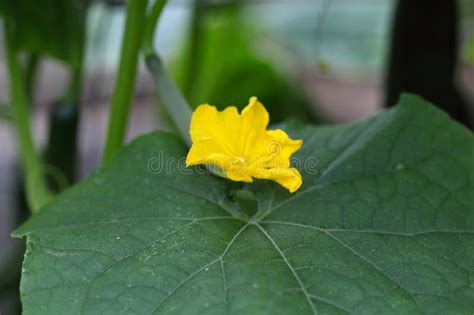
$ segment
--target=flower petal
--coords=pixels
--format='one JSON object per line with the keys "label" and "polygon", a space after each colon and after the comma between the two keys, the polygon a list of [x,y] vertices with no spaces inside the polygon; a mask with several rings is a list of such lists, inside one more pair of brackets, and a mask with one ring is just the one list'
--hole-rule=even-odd
{"label": "flower petal", "polygon": [[254,96],[249,99],[249,103],[242,111],[242,116],[243,124],[249,123],[250,125],[246,128],[253,127],[248,130],[259,129],[264,129],[268,126],[269,120],[269,115],[262,103],[258,101],[257,97]]}
{"label": "flower petal", "polygon": [[189,166],[201,164],[213,164],[217,165],[222,168],[226,165],[227,161],[232,158],[224,152],[222,152],[221,148],[215,141],[211,140],[202,140],[193,144],[187,155],[186,160],[186,166]]}
{"label": "flower petal", "polygon": [[220,112],[213,106],[206,104],[200,105],[194,112],[191,120],[190,133],[193,144],[187,156],[186,162],[187,166],[198,164],[211,164],[216,165],[225,172],[229,179],[236,181],[252,182],[253,178],[272,179],[292,192],[296,191],[301,185],[302,181],[301,174],[294,168],[290,168],[290,156],[302,146],[302,140],[291,140],[284,130],[266,130],[269,122],[269,116],[264,106],[258,101],[256,97],[252,97],[240,115],[235,107],[229,107]]}
{"label": "flower petal", "polygon": [[239,144],[241,151],[241,155],[247,157],[252,156],[254,150],[261,147],[257,145],[262,138],[265,137],[265,131],[269,122],[269,115],[264,106],[258,101],[256,97],[251,97],[247,106],[242,111],[241,117],[240,136]]}
{"label": "flower petal", "polygon": [[270,167],[279,168],[286,168],[290,167],[290,158],[292,154],[301,148],[303,141],[301,140],[292,140],[285,131],[279,129],[275,130],[271,130],[267,131],[267,132],[273,140],[267,144],[267,152],[273,156]]}
{"label": "flower petal", "polygon": [[246,168],[242,167],[229,167],[225,169],[225,173],[228,178],[234,181],[241,181],[250,183],[254,181],[250,175],[250,174]]}
{"label": "flower petal", "polygon": [[302,182],[302,176],[296,168],[271,168],[264,171],[261,170],[252,175],[253,177],[261,179],[268,179],[276,181],[279,184],[286,188],[292,193],[296,191],[301,186]]}
{"label": "flower petal", "polygon": [[206,104],[204,104],[197,107],[192,116],[190,127],[190,134],[193,144],[198,143],[201,141],[214,141],[216,144],[212,147],[219,153],[231,156],[235,154],[237,150],[237,139],[240,118],[236,107],[227,107],[224,111],[220,112],[213,106]]}

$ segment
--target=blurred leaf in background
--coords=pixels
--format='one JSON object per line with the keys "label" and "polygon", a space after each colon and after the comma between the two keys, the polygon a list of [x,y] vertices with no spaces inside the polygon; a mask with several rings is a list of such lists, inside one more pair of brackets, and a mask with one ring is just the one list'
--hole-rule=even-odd
{"label": "blurred leaf in background", "polygon": [[84,20],[84,13],[88,0],[75,0],[71,1],[57,0],[43,0],[39,2],[35,0],[16,0],[14,1],[0,1],[0,14],[15,21],[15,33],[14,44],[17,49],[47,55],[66,62],[70,64],[74,67],[81,63],[82,46],[81,42]]}
{"label": "blurred leaf in background", "polygon": [[[83,66],[83,53],[85,33],[86,10],[90,1],[86,0],[44,0],[39,2],[32,0],[20,0],[16,1],[1,1],[0,6],[0,14],[12,22],[14,32],[13,41],[16,51],[22,51],[30,53],[30,58],[25,68],[24,77],[30,99],[34,92],[34,72],[41,57],[48,57],[67,63],[70,73],[70,80],[67,88],[59,99],[55,101],[52,107],[48,140],[45,155],[45,162],[52,168],[56,169],[68,178],[68,182],[72,182],[74,178],[78,116]],[[29,102],[35,103],[34,99]]]}
{"label": "blurred leaf in background", "polygon": [[205,4],[200,3],[194,7],[192,27],[189,39],[184,46],[182,51],[173,64],[173,70],[179,84],[187,94],[190,103],[195,107],[203,103],[209,103],[215,105],[221,109],[229,105],[234,105],[241,109],[246,105],[250,96],[258,96],[266,105],[272,117],[272,122],[278,122],[289,117],[294,117],[306,120],[316,120],[309,110],[310,104],[303,92],[292,78],[278,69],[263,56],[259,56],[254,49],[259,43],[256,34],[257,26],[253,20],[251,27],[242,17],[240,4],[231,4],[221,7],[201,8]]}
{"label": "blurred leaf in background", "polygon": [[460,3],[460,10],[464,25],[463,30],[465,34],[462,34],[465,36],[464,45],[462,52],[463,61],[468,63],[474,65],[474,2],[471,0],[461,0]]}
{"label": "blurred leaf in background", "polygon": [[468,17],[473,18],[474,16],[474,2],[471,0],[460,0],[460,11],[463,18]]}
{"label": "blurred leaf in background", "polygon": [[469,41],[468,46],[467,57],[469,62],[472,64],[474,64],[474,37]]}
{"label": "blurred leaf in background", "polygon": [[[19,143],[24,142],[20,151],[23,160],[38,160],[39,175],[30,187],[39,191],[40,184],[38,178],[51,173],[51,169],[55,169],[55,177],[68,177],[68,183],[72,182],[76,151],[76,137],[83,66],[83,49],[85,33],[85,17],[88,0],[45,0],[41,1],[25,0],[0,1],[0,19],[7,21],[8,39],[11,44],[7,45],[10,53],[9,59],[16,63],[20,53],[26,53],[26,59],[17,66],[24,66],[16,70],[16,76],[12,76],[14,66],[9,66],[10,96],[11,107],[0,104],[0,118],[11,119],[17,129]],[[31,132],[27,127],[31,118],[28,107],[39,102],[33,98],[35,88],[37,67],[44,56],[64,62],[70,72],[70,82],[60,99],[53,104],[50,117],[49,137],[44,158],[35,158],[36,152],[33,141],[28,139]],[[0,294],[2,299],[7,298],[13,306],[7,313],[12,314],[21,312],[18,287],[24,248],[24,244],[17,243],[9,250],[1,253],[0,280]],[[16,202],[10,206],[15,219],[12,223],[16,225],[22,223],[27,215],[28,207],[25,202],[25,178],[31,177],[31,166],[29,171],[25,167],[23,177],[18,176],[12,186],[16,187]],[[2,242],[0,248],[7,248],[6,244]],[[11,112],[16,108],[14,120]]]}

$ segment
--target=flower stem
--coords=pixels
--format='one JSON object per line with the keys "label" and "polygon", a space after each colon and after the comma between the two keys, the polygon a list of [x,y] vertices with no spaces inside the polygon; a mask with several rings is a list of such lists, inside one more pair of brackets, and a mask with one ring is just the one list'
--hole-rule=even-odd
{"label": "flower stem", "polygon": [[191,146],[191,141],[189,135],[189,126],[191,118],[191,108],[182,93],[167,73],[160,59],[153,46],[154,36],[161,13],[167,0],[157,0],[154,5],[147,19],[147,23],[144,48],[145,54],[146,64],[154,79],[156,88],[162,103],[170,116],[176,128],[184,141]]}
{"label": "flower stem", "polygon": [[189,127],[191,119],[191,108],[181,92],[176,85],[171,79],[164,68],[159,56],[153,52],[146,55],[146,63],[153,77],[161,101],[165,107],[167,112],[170,116],[176,128],[184,141],[190,146],[191,144],[191,140],[189,134]]}
{"label": "flower stem", "polygon": [[[165,69],[161,60],[153,47],[154,34],[156,30],[156,26],[166,1],[167,0],[157,0],[152,10],[147,19],[147,23],[144,48],[147,67],[153,77],[157,91],[162,103],[172,120],[182,139],[188,146],[192,145],[189,130],[192,113],[192,109],[188,102],[181,91],[169,76]],[[226,177],[224,173],[217,167],[208,165],[208,169],[214,174],[220,177]]]}
{"label": "flower stem", "polygon": [[150,13],[148,15],[146,23],[144,39],[144,51],[145,55],[153,54],[154,50],[154,44],[155,31],[157,27],[158,22],[164,7],[168,0],[156,0],[152,8]]}
{"label": "flower stem", "polygon": [[27,202],[33,212],[37,211],[40,207],[47,203],[50,197],[43,174],[40,158],[35,149],[30,128],[28,98],[26,91],[26,86],[23,79],[20,65],[17,58],[16,51],[12,44],[13,34],[12,25],[6,20],[4,24],[5,45],[10,81],[11,99],[14,121],[17,131],[20,152],[23,168],[25,175]]}
{"label": "flower stem", "polygon": [[117,78],[112,96],[108,131],[103,156],[103,163],[107,163],[117,152],[122,146],[125,134],[136,76],[138,60],[138,56],[142,40],[146,19],[147,0],[132,0],[127,2],[127,13],[125,29],[122,45],[120,61]]}

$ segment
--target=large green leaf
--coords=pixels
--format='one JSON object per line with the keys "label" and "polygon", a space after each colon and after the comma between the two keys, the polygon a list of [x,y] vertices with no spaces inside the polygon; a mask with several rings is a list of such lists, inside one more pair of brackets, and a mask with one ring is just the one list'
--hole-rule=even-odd
{"label": "large green leaf", "polygon": [[89,0],[2,0],[0,3],[0,16],[9,18],[14,24],[14,36],[13,40],[16,47],[22,50],[44,54],[67,62],[75,66],[79,66],[82,52],[82,39],[85,26],[85,11]]}
{"label": "large green leaf", "polygon": [[[27,237],[27,246],[21,288],[24,314],[337,314],[350,313],[375,314],[471,314],[474,307],[474,139],[471,133],[439,111],[413,96],[404,96],[399,106],[365,121],[341,127],[314,127],[288,128],[293,137],[304,139],[305,144],[295,158],[306,163],[303,186],[296,194],[290,194],[275,184],[261,181],[251,185],[258,199],[258,213],[250,219],[232,214],[240,211],[232,198],[234,186],[224,179],[202,174],[184,174],[176,169],[176,162],[185,156],[187,150],[174,135],[163,133],[151,134],[136,140],[106,167],[100,170],[47,206],[15,233]],[[157,158],[168,162],[168,167],[157,173]],[[317,173],[308,164],[318,158]]]}

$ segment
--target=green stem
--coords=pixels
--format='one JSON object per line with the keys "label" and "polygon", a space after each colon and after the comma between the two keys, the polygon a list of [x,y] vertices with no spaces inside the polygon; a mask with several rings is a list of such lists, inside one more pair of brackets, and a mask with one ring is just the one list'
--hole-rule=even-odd
{"label": "green stem", "polygon": [[122,44],[120,62],[117,77],[111,102],[109,125],[103,157],[103,163],[108,163],[121,147],[123,143],[127,124],[132,96],[134,89],[138,60],[138,56],[139,52],[146,20],[146,16],[147,0],[131,0],[127,2],[127,15],[124,35]]}
{"label": "green stem", "polygon": [[[164,107],[165,107],[181,137],[188,146],[192,145],[189,133],[189,129],[192,113],[192,109],[183,94],[167,73],[158,55],[154,50],[153,45],[154,34],[159,17],[166,0],[161,3],[155,3],[155,6],[147,19],[147,30],[145,48],[145,58],[147,66],[153,77],[157,91]],[[227,177],[219,168],[209,165],[208,168],[214,174],[221,177]]]}
{"label": "green stem", "polygon": [[144,39],[144,52],[146,56],[154,52],[154,47],[153,42],[154,44],[155,31],[157,27],[157,23],[160,17],[164,7],[168,0],[156,0],[151,11],[148,16],[146,24]]}
{"label": "green stem", "polygon": [[68,89],[66,93],[65,98],[67,101],[70,101],[78,103],[80,98],[82,82],[82,64],[80,67],[76,68],[71,68],[70,73],[71,73],[71,77]]}
{"label": "green stem", "polygon": [[183,91],[186,96],[191,99],[193,95],[196,79],[199,75],[200,70],[199,68],[200,64],[202,36],[203,30],[203,20],[205,12],[206,4],[207,0],[194,0],[194,3],[192,16],[190,32],[189,45],[188,55],[186,61],[186,70]]}
{"label": "green stem", "polygon": [[72,65],[70,70],[71,76],[68,89],[65,96],[66,101],[71,103],[80,104],[80,99],[82,86],[84,57],[85,53],[86,29],[86,18],[87,5],[88,1],[86,1],[85,7],[80,11],[81,17],[79,24],[80,24],[80,29],[78,39],[77,47],[78,55],[77,62]]}
{"label": "green stem", "polygon": [[30,101],[33,99],[34,93],[34,85],[40,57],[38,53],[30,53],[28,56],[24,73],[26,74],[24,76],[25,80],[26,92]]}
{"label": "green stem", "polygon": [[146,64],[153,77],[159,96],[161,100],[183,140],[190,146],[191,144],[191,140],[189,136],[189,127],[191,119],[191,108],[181,92],[176,85],[171,79],[164,68],[162,62],[156,53],[149,53],[146,57]]}
{"label": "green stem", "polygon": [[40,159],[35,149],[31,133],[29,119],[28,104],[29,104],[25,85],[22,76],[21,70],[12,41],[13,37],[12,26],[9,22],[5,21],[4,26],[5,31],[4,34],[8,67],[10,82],[11,98],[14,120],[17,130],[21,158],[25,175],[27,200],[29,206],[33,212],[37,211],[40,207],[47,203],[49,199],[49,195],[43,174]]}
{"label": "green stem", "polygon": [[165,69],[159,57],[155,52],[153,45],[154,37],[159,19],[164,6],[167,0],[157,0],[147,18],[147,23],[144,46],[146,63],[148,68],[152,75],[160,98],[180,135],[187,144],[191,146],[191,141],[189,135],[189,126],[191,118],[191,108],[182,93],[171,79]]}

